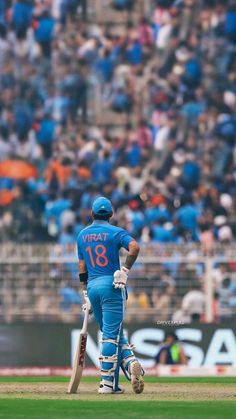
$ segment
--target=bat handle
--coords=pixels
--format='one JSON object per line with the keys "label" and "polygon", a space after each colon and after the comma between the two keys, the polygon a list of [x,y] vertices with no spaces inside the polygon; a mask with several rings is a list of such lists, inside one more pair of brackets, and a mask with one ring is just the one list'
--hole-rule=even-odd
{"label": "bat handle", "polygon": [[84,314],[83,326],[82,327],[81,333],[87,333],[88,321],[90,308],[88,304],[87,303],[86,308]]}

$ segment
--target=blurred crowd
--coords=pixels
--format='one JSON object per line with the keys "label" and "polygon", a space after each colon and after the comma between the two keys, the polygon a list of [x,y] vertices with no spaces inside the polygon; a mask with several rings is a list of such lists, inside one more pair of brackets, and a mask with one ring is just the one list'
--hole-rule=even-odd
{"label": "blurred crowd", "polygon": [[[0,263],[0,320],[9,323],[20,321],[33,321],[40,322],[45,321],[76,322],[83,317],[82,307],[83,297],[79,285],[77,263],[64,255],[61,259],[42,263]],[[155,322],[160,325],[176,324],[177,325],[193,323],[197,324],[206,322],[206,309],[207,303],[204,267],[202,263],[194,263],[189,260],[188,262],[157,263],[138,265],[133,269],[129,279],[128,290],[128,297],[126,309],[126,322]],[[232,262],[216,262],[212,270],[210,276],[213,291],[212,306],[212,322],[217,323],[227,323],[234,322],[236,318],[236,265]]]}
{"label": "blurred crowd", "polygon": [[[185,243],[198,241],[209,248],[216,240],[227,244],[236,238],[236,145],[236,2],[229,0],[163,0],[150,1],[149,14],[136,19],[132,18],[135,6],[133,1],[109,1],[109,6],[119,11],[128,9],[130,18],[124,25],[86,24],[84,18],[85,0],[5,1],[0,0],[0,222],[1,240],[34,241],[54,241],[67,245],[74,243],[77,234],[90,219],[91,204],[96,196],[102,194],[112,199],[116,212],[112,222],[128,229],[141,243]],[[87,123],[89,111],[87,104],[90,77],[95,83],[94,90],[99,89],[102,113],[112,109],[114,116],[109,128]],[[127,125],[119,132],[112,128],[117,113],[127,115]]]}

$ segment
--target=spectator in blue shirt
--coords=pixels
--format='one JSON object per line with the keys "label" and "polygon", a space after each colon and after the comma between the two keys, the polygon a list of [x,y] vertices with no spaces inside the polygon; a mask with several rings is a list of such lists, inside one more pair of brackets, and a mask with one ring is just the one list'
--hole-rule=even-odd
{"label": "spectator in blue shirt", "polygon": [[225,23],[225,33],[231,42],[236,43],[236,6],[233,1],[226,14]]}
{"label": "spectator in blue shirt", "polygon": [[146,209],[145,214],[145,220],[148,225],[156,221],[164,220],[162,221],[170,221],[171,219],[171,215],[165,204],[163,203],[164,204],[157,205]]}
{"label": "spectator in blue shirt", "polygon": [[103,56],[99,58],[98,59],[96,63],[96,69],[101,78],[104,83],[110,83],[113,75],[114,62],[113,62],[110,51],[111,50],[107,49],[103,52]]}
{"label": "spectator in blue shirt", "polygon": [[197,237],[197,228],[198,218],[200,217],[200,213],[198,208],[192,203],[192,199],[189,197],[184,197],[183,200],[184,204],[176,211],[175,217],[176,219],[182,227],[188,230],[190,230],[196,240]]}
{"label": "spectator in blue shirt", "polygon": [[200,168],[198,164],[194,159],[194,156],[190,156],[188,160],[184,163],[182,170],[182,175],[181,177],[182,183],[187,190],[190,189],[190,190],[194,189],[198,186],[200,178]]}
{"label": "spectator in blue shirt", "polygon": [[141,44],[138,39],[132,39],[134,40],[130,40],[127,47],[125,57],[129,64],[130,63],[132,65],[137,65],[141,64],[143,56],[143,49]]}
{"label": "spectator in blue shirt", "polygon": [[27,31],[31,24],[32,19],[33,3],[31,0],[21,0],[16,2],[12,9],[12,22],[16,35],[18,39],[23,39],[26,37]]}
{"label": "spectator in blue shirt", "polygon": [[55,136],[56,122],[52,119],[50,115],[46,114],[39,124],[39,127],[36,135],[38,143],[42,146],[44,153],[45,157],[49,157],[51,156],[51,152],[52,144],[54,140]]}
{"label": "spectator in blue shirt", "polygon": [[59,236],[59,244],[63,245],[61,246],[73,245],[75,241],[74,230],[73,232],[73,227],[72,225],[68,225],[61,233]]}
{"label": "spectator in blue shirt", "polygon": [[116,89],[118,90],[114,92],[112,102],[112,109],[117,112],[127,112],[131,111],[133,103],[133,99],[123,88]]}
{"label": "spectator in blue shirt", "polygon": [[201,64],[197,57],[193,55],[192,53],[190,57],[187,61],[185,65],[185,71],[183,77],[183,82],[190,88],[194,88],[198,87],[201,80],[202,74]]}
{"label": "spectator in blue shirt", "polygon": [[62,197],[51,196],[51,197],[48,201],[45,206],[44,217],[46,224],[49,222],[50,218],[55,217],[57,225],[59,226],[60,220],[60,216],[64,210],[71,208],[72,204],[71,200],[67,198],[67,194],[65,192]]}
{"label": "spectator in blue shirt", "polygon": [[172,241],[173,239],[172,229],[170,227],[170,229],[165,227],[163,220],[159,220],[159,221],[154,222],[151,229],[151,233],[153,241],[156,242],[167,243]]}
{"label": "spectator in blue shirt", "polygon": [[6,7],[5,0],[0,0],[0,24],[1,24],[5,27],[6,20],[5,17],[6,11]]}
{"label": "spectator in blue shirt", "polygon": [[98,184],[103,185],[108,184],[110,180],[112,175],[112,164],[110,160],[110,156],[108,152],[104,152],[104,157],[95,162],[95,163],[92,168],[92,175],[93,181],[97,183]]}
{"label": "spectator in blue shirt", "polygon": [[53,37],[55,25],[55,21],[51,16],[49,10],[45,9],[40,17],[38,21],[34,22],[35,33],[35,37],[36,41],[40,44],[42,51],[44,57],[48,57],[48,59],[51,55],[51,44]]}
{"label": "spectator in blue shirt", "polygon": [[76,305],[80,306],[82,304],[82,300],[79,293],[78,294],[77,290],[68,283],[63,286],[62,287],[59,291],[60,297],[61,297],[60,306],[62,310],[66,311],[70,311],[73,306]]}
{"label": "spectator in blue shirt", "polygon": [[132,10],[134,1],[132,0],[112,0],[112,5],[115,9],[120,10]]}
{"label": "spectator in blue shirt", "polygon": [[141,149],[138,143],[136,138],[132,138],[126,152],[126,159],[127,163],[130,167],[134,168],[140,165],[141,161]]}

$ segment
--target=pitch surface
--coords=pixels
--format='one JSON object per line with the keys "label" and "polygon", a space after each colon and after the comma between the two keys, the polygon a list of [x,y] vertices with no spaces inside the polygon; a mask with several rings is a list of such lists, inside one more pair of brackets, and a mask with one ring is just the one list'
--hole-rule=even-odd
{"label": "pitch surface", "polygon": [[122,395],[97,395],[97,379],[83,379],[78,394],[74,395],[66,394],[68,379],[61,378],[47,379],[13,378],[0,378],[0,418],[5,419],[35,419],[88,418],[102,419],[118,418],[138,418],[149,419],[156,418],[165,419],[184,418],[193,419],[201,416],[209,418],[221,418],[227,415],[232,416],[232,412],[236,410],[236,378],[214,379],[176,379],[150,378],[146,377],[145,392],[140,395],[134,394],[129,383],[124,383],[126,392]]}

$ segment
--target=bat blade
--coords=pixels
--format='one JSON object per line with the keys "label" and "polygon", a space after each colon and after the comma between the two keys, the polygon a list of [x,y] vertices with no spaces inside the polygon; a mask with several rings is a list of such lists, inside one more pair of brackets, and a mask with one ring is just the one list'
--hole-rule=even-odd
{"label": "bat blade", "polygon": [[78,386],[79,386],[83,371],[85,364],[86,347],[87,341],[87,333],[80,333],[78,342],[77,347],[75,359],[74,363],[71,377],[67,392],[68,394],[72,394],[77,392]]}

